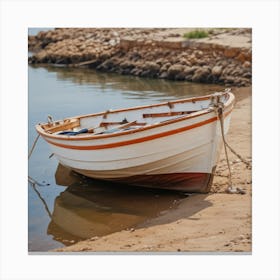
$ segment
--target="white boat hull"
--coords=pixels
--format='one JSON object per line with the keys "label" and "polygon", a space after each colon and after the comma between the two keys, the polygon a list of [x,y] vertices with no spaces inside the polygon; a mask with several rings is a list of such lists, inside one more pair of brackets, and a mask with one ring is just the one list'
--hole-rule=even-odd
{"label": "white boat hull", "polygon": [[[110,180],[138,186],[163,188],[193,192],[207,192],[210,188],[214,170],[216,166],[222,145],[222,140],[220,124],[215,111],[211,111],[192,118],[188,118],[176,121],[159,126],[137,131],[133,131],[115,137],[84,138],[82,141],[78,138],[62,138],[43,135],[44,139],[49,143],[53,152],[61,164],[70,168],[79,173],[92,178],[106,180]],[[229,106],[224,112],[224,133],[228,132],[232,106]]]}

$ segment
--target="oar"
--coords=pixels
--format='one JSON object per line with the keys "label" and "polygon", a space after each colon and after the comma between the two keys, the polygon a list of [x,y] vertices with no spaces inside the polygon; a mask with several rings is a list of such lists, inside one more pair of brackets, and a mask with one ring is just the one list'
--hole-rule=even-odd
{"label": "oar", "polygon": [[118,127],[106,130],[102,131],[104,132],[94,133],[97,134],[108,133],[112,133],[117,131],[131,126],[137,123],[136,119],[135,121],[129,122],[125,124],[118,126]]}

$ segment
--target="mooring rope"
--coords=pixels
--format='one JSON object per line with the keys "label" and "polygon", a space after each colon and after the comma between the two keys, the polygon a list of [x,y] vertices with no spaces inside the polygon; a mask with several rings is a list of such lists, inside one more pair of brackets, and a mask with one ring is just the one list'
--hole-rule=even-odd
{"label": "mooring rope", "polygon": [[34,142],[30,151],[28,155],[28,160],[30,158],[35,147],[40,136],[40,134],[38,134]]}
{"label": "mooring rope", "polygon": [[[38,182],[37,182],[30,177],[28,177],[29,181],[30,182],[32,187],[43,204],[46,211],[50,219],[52,219],[52,215],[45,200],[44,199],[41,195],[39,191],[36,188],[36,183],[38,186]],[[31,181],[33,180],[34,182]]]}
{"label": "mooring rope", "polygon": [[229,187],[232,186],[232,175],[229,160],[227,151],[227,147],[225,139],[224,131],[224,127],[223,110],[223,104],[219,103],[221,104],[217,104],[218,106],[217,111],[218,117],[220,121],[222,137],[224,145],[225,154],[228,168],[229,172],[228,180],[229,182]]}
{"label": "mooring rope", "polygon": [[250,167],[251,169],[251,163],[246,160],[240,155],[231,147],[229,145],[226,141],[225,137],[224,128],[224,116],[223,118],[224,105],[223,103],[219,101],[219,98],[215,104],[214,102],[214,107],[216,110],[219,121],[220,121],[222,138],[224,146],[225,153],[227,164],[228,169],[229,173],[228,178],[228,185],[227,192],[230,193],[236,193],[245,194],[245,192],[244,190],[237,187],[233,187],[232,182],[232,176],[230,164],[228,154],[227,152],[227,148],[229,148],[231,152],[237,156],[248,168]]}
{"label": "mooring rope", "polygon": [[[43,186],[47,186],[50,184],[44,184],[40,183],[30,176],[28,176],[28,181],[33,185]],[[30,151],[29,150],[28,159],[29,160],[34,150],[40,136],[40,134],[38,134],[34,142]]]}
{"label": "mooring rope", "polygon": [[228,148],[229,148],[231,152],[237,156],[240,160],[242,162],[246,165],[247,168],[251,169],[251,164],[250,162],[246,160],[231,147],[226,141],[225,139],[224,142]]}

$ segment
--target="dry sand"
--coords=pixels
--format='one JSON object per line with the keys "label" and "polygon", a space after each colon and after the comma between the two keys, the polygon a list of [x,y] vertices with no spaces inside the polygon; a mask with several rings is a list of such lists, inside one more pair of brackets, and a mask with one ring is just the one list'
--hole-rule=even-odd
{"label": "dry sand", "polygon": [[[233,185],[245,190],[247,194],[230,194],[226,193],[227,186],[227,166],[224,153],[222,153],[216,172],[217,174],[214,179],[212,188],[210,194],[197,194],[184,199],[176,209],[172,210],[167,213],[144,224],[139,228],[118,232],[99,238],[94,238],[80,242],[71,246],[54,250],[58,252],[79,252],[83,251],[100,252],[214,252],[251,252],[252,248],[252,232],[251,227],[252,217],[251,213],[252,195],[252,190],[251,171],[231,153],[229,153],[232,169],[232,177]],[[233,112],[230,130],[227,138],[230,145],[240,154],[247,159],[251,160],[251,88],[239,88],[232,91],[236,94],[237,103]]]}

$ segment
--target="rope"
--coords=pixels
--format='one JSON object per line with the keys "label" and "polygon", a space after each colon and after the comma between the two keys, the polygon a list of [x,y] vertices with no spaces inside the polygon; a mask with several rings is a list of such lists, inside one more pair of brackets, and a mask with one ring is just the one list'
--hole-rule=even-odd
{"label": "rope", "polygon": [[30,176],[28,176],[28,180],[32,185],[45,186],[47,185],[43,184],[42,184],[37,181]]}
{"label": "rope", "polygon": [[28,160],[30,158],[35,147],[40,136],[40,134],[38,134],[34,142],[30,151],[28,155]]}
{"label": "rope", "polygon": [[225,154],[228,168],[229,173],[228,180],[228,184],[229,184],[228,188],[232,188],[232,175],[229,160],[228,156],[227,149],[224,132],[224,126],[223,109],[223,103],[222,106],[219,104],[216,105],[218,106],[217,111],[218,117],[220,121],[222,137],[224,145]]}
{"label": "rope", "polygon": [[218,118],[220,121],[222,138],[224,146],[225,153],[227,164],[228,169],[229,173],[228,180],[228,185],[227,192],[230,193],[236,193],[245,194],[245,191],[237,187],[238,188],[233,187],[232,184],[232,176],[229,159],[228,157],[227,148],[228,147],[232,153],[234,153],[242,162],[246,164],[247,167],[252,165],[249,162],[244,159],[236,152],[232,149],[226,141],[224,131],[224,119],[223,114],[224,104],[218,100],[217,101],[214,105],[215,108],[217,113]]}
{"label": "rope", "polygon": [[226,141],[225,139],[224,142],[228,148],[229,148],[231,152],[237,156],[241,161],[242,162],[246,165],[247,168],[251,169],[251,167],[252,167],[250,162],[246,160],[231,147]]}
{"label": "rope", "polygon": [[224,131],[224,127],[223,110],[223,104],[218,104],[218,110],[217,108],[218,114],[218,116],[220,120],[221,126],[222,135],[224,144],[229,148],[231,152],[237,156],[241,161],[242,162],[246,165],[247,168],[251,168],[251,163],[245,159],[232,148],[227,142],[225,138]]}
{"label": "rope", "polygon": [[[32,185],[33,187],[33,185],[44,186],[49,186],[49,184],[42,184],[37,181],[30,176],[28,176],[28,180]],[[38,140],[40,136],[40,134],[38,134],[34,142],[30,151],[28,155],[28,160],[29,160],[34,150]]]}
{"label": "rope", "polygon": [[30,182],[32,187],[36,193],[39,198],[42,202],[47,213],[50,219],[52,219],[52,216],[50,211],[46,202],[43,198],[40,193],[36,188],[36,184],[37,184],[39,183],[34,180],[34,182],[32,182],[33,179],[29,177],[28,180],[29,178],[29,182]]}

